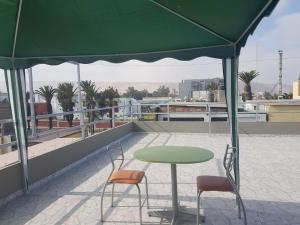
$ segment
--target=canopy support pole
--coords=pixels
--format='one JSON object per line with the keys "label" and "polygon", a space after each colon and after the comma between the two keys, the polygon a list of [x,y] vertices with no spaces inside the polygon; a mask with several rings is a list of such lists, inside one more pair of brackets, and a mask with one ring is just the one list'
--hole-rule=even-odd
{"label": "canopy support pole", "polygon": [[77,82],[78,88],[77,86],[78,90],[78,106],[80,113],[80,118],[81,134],[81,139],[84,139],[85,137],[85,130],[83,126],[84,124],[84,115],[82,111],[83,110],[82,106],[82,102],[81,87],[81,81],[80,64],[78,63],[76,63],[77,69]]}
{"label": "canopy support pole", "polygon": [[7,86],[13,120],[14,122],[15,134],[21,162],[23,177],[24,188],[24,192],[27,193],[29,192],[29,173],[28,166],[27,133],[27,129],[26,122],[27,124],[26,111],[25,88],[25,84],[24,69],[12,69],[9,74],[5,70],[5,78]]}
{"label": "canopy support pole", "polygon": [[35,137],[36,137],[36,120],[35,115],[34,98],[33,81],[32,67],[28,69],[29,78],[29,82],[30,96],[30,103],[31,119],[31,124],[32,136]]}
{"label": "canopy support pole", "polygon": [[239,143],[238,120],[238,116],[237,118],[238,112],[238,57],[234,56],[236,57],[230,58],[226,58],[224,63],[223,61],[224,67],[224,74],[226,90],[226,96],[228,111],[228,116],[230,125],[231,143],[232,146],[236,154],[236,156],[234,164],[234,170],[236,185],[236,187],[239,192],[240,184],[239,161]]}

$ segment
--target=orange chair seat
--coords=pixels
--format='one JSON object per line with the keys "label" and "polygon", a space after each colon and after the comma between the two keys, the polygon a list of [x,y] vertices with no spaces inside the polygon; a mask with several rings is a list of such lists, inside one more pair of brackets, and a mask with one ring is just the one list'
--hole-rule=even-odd
{"label": "orange chair seat", "polygon": [[112,183],[116,183],[131,184],[136,184],[140,183],[144,176],[145,176],[145,172],[144,171],[134,170],[121,170],[113,172],[109,180],[111,184]]}
{"label": "orange chair seat", "polygon": [[197,179],[197,184],[198,190],[203,191],[212,191],[229,192],[233,192],[234,190],[232,186],[227,177],[213,176],[198,176]]}

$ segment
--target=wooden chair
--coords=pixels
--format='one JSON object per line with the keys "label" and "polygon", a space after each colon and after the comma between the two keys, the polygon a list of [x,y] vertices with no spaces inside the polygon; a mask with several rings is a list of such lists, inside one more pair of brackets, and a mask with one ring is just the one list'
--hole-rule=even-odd
{"label": "wooden chair", "polygon": [[243,213],[244,225],[247,225],[247,220],[246,213],[242,199],[236,187],[236,183],[233,175],[232,174],[233,164],[235,160],[236,154],[233,150],[234,148],[227,145],[223,161],[223,165],[226,171],[226,177],[216,176],[198,176],[197,179],[197,225],[199,224],[200,210],[200,197],[202,193],[203,192],[207,191],[211,191],[230,192],[236,195],[236,199],[238,204],[238,216],[241,220],[241,213],[240,206],[242,207]]}
{"label": "wooden chair", "polygon": [[[134,185],[137,187],[139,199],[139,210],[140,224],[142,224],[142,208],[145,201],[142,204],[141,197],[141,193],[139,185],[143,179],[145,179],[146,193],[147,208],[149,208],[148,187],[147,178],[144,171],[136,170],[126,170],[122,169],[124,161],[124,153],[123,148],[120,142],[107,146],[107,152],[111,161],[112,165],[112,170],[106,182],[102,192],[101,199],[101,221],[104,222],[103,213],[103,201],[106,188],[108,185],[112,185],[111,202],[111,207],[114,207],[114,188],[115,184],[121,184]],[[121,162],[117,168],[115,161],[119,160]]]}

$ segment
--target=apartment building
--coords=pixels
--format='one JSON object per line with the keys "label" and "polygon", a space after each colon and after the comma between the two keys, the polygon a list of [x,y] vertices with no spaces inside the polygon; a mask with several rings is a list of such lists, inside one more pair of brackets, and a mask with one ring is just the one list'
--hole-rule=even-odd
{"label": "apartment building", "polygon": [[224,79],[218,78],[214,78],[212,79],[194,79],[182,80],[181,84],[180,82],[179,85],[179,97],[180,99],[189,101],[190,100],[193,98],[193,92],[196,91],[206,91],[211,83],[216,83],[218,87],[219,90],[224,90]]}

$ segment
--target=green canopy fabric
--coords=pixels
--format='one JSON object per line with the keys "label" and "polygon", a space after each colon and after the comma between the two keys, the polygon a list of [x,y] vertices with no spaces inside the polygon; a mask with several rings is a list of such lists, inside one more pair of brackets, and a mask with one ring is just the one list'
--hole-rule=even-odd
{"label": "green canopy fabric", "polygon": [[206,56],[218,58],[232,57],[239,54],[241,47],[245,45],[247,38],[254,30],[263,17],[269,15],[279,0],[159,0],[63,0],[0,0],[0,68],[6,69],[19,68],[27,68],[41,63],[54,65],[69,61],[75,61],[81,63],[90,63],[100,59],[116,63],[134,59],[150,62],[164,58],[169,57],[181,60],[189,60],[202,56]]}

